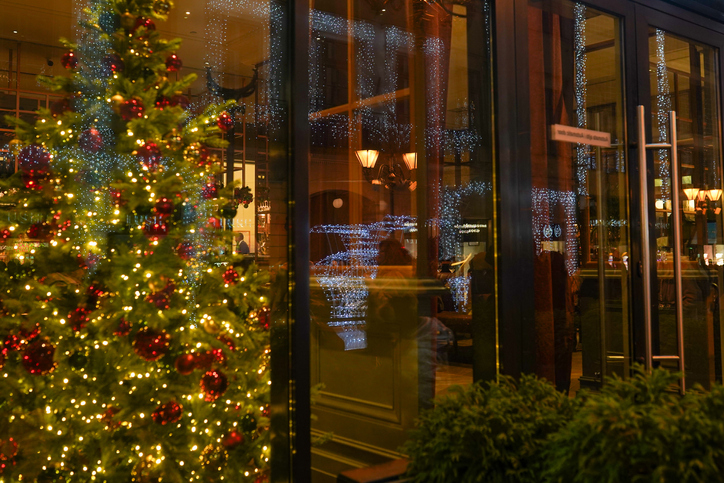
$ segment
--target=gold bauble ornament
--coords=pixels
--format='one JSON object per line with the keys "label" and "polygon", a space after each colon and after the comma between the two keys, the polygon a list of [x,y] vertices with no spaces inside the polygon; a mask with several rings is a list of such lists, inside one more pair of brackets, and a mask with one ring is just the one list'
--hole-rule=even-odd
{"label": "gold bauble ornament", "polygon": [[23,142],[18,139],[14,139],[9,142],[9,151],[12,155],[17,156],[22,149],[23,147]]}
{"label": "gold bauble ornament", "polygon": [[186,147],[183,153],[183,156],[186,161],[195,164],[199,162],[201,158],[202,154],[202,148],[199,143],[195,142]]}
{"label": "gold bauble ornament", "polygon": [[214,321],[210,319],[204,319],[204,321],[202,325],[205,331],[210,334],[217,334],[219,333],[221,329],[219,325]]}
{"label": "gold bauble ornament", "polygon": [[125,99],[121,94],[117,94],[111,97],[111,102],[113,107],[116,108],[122,104],[124,101],[125,103]]}
{"label": "gold bauble ornament", "polygon": [[222,446],[218,446],[211,444],[205,447],[200,456],[201,463],[206,469],[211,470],[220,471],[228,458],[228,453]]}
{"label": "gold bauble ornament", "polygon": [[156,0],[153,4],[153,9],[156,14],[160,15],[164,15],[168,14],[173,7],[173,3],[169,0]]}

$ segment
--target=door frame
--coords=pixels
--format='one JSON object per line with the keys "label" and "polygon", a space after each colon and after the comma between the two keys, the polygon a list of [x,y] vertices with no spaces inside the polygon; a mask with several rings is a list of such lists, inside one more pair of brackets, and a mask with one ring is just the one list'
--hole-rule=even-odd
{"label": "door frame", "polygon": [[[716,130],[719,136],[719,154],[722,158],[722,116],[724,112],[724,100],[722,94],[722,85],[724,77],[723,65],[724,45],[724,25],[713,22],[688,12],[685,19],[674,15],[679,13],[668,8],[666,11],[637,3],[635,9],[636,33],[635,42],[637,49],[637,57],[642,60],[636,63],[638,88],[640,96],[636,105],[643,105],[646,113],[652,113],[649,67],[649,27],[659,28],[676,36],[715,48],[719,53],[716,67],[718,79],[717,93],[718,97],[718,113]],[[652,226],[655,221],[654,192],[653,185],[654,176],[653,171],[654,166],[653,153],[649,151],[647,155],[648,189],[648,214],[650,228],[649,247],[650,253],[655,254],[657,249],[655,231]],[[643,316],[637,322],[636,342],[634,348],[637,360],[646,354],[647,339]],[[658,317],[658,291],[656,286],[651,286],[651,309],[652,327],[656,324]],[[656,256],[651,256],[649,267],[650,273],[655,276],[657,272]],[[651,115],[645,116],[647,136],[651,134]],[[635,299],[643,314],[643,297]],[[631,215],[639,218],[640,209]],[[636,157],[638,145],[631,154]],[[641,197],[632,192],[632,199]],[[722,364],[721,358],[715,364]],[[645,142],[653,142],[650,138]],[[658,279],[652,276],[652,281]],[[713,25],[718,29],[712,30]],[[641,239],[639,234],[639,244]]]}
{"label": "door frame", "polygon": [[[530,159],[530,108],[528,50],[528,0],[494,0],[494,79],[497,102],[495,107],[499,221],[498,232],[499,240],[498,273],[500,360],[500,372],[517,377],[523,373],[535,373],[535,315],[534,298],[533,268],[531,198],[524,188],[531,185],[531,172],[529,163],[519,161]],[[724,98],[722,86],[724,75],[724,44],[712,43],[710,39],[724,34],[724,24],[695,12],[660,0],[586,0],[581,2],[592,8],[619,17],[621,25],[625,113],[625,125],[629,191],[630,289],[631,302],[629,306],[631,362],[645,363],[646,345],[643,297],[641,223],[641,202],[638,188],[641,176],[637,161],[636,107],[648,96],[648,51],[646,42],[642,43],[640,35],[646,36],[648,21],[676,35],[685,27],[687,33],[683,37],[719,48],[719,95],[720,113],[724,113]],[[654,220],[653,190],[649,189],[650,220]],[[647,167],[650,172],[653,166],[653,156],[647,156]],[[720,118],[719,129],[721,143],[722,127]]]}

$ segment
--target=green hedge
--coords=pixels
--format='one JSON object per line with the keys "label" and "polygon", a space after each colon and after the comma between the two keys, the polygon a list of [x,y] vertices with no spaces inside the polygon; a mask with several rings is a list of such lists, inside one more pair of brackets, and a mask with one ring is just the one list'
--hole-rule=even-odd
{"label": "green hedge", "polygon": [[517,382],[503,377],[499,383],[471,385],[437,401],[436,407],[422,415],[410,439],[402,449],[411,459],[407,475],[415,483],[470,482],[543,482],[547,483],[630,482],[724,482],[724,388],[717,386],[709,392],[693,390],[682,397],[672,390],[679,377],[665,370],[655,370],[649,374],[638,368],[627,381],[611,377],[600,393],[583,393],[572,400],[559,393],[546,381],[527,375]]}

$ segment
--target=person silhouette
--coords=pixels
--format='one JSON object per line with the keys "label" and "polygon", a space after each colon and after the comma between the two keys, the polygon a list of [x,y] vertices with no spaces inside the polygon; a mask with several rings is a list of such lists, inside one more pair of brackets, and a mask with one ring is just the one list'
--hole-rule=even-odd
{"label": "person silhouette", "polygon": [[236,253],[239,254],[245,255],[250,253],[250,250],[248,245],[244,240],[244,236],[243,234],[239,234],[239,236],[236,248]]}

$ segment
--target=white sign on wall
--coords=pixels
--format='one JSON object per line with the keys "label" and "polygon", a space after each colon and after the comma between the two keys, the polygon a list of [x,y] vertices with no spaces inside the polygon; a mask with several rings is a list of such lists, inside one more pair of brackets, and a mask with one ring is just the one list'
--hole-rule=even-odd
{"label": "white sign on wall", "polygon": [[551,125],[551,139],[555,141],[576,143],[594,146],[607,147],[611,147],[611,137],[610,133],[579,128],[557,124]]}

